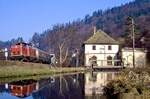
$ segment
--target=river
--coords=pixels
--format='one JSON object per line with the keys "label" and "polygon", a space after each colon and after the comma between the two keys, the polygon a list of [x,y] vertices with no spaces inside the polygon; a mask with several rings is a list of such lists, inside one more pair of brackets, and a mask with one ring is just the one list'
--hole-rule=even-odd
{"label": "river", "polygon": [[110,72],[103,71],[105,72],[91,72],[74,74],[64,75],[54,76],[50,76],[46,78],[42,78],[37,80],[32,79],[15,81],[7,83],[8,82],[2,83],[0,85],[0,99],[18,99],[22,98],[27,99],[106,99],[105,96],[101,95],[103,94],[103,88],[110,80],[114,79],[117,74],[118,76],[118,72]]}

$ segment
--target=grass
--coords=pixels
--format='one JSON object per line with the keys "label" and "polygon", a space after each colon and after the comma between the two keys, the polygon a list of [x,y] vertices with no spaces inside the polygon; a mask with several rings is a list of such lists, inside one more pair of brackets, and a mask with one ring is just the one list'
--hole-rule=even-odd
{"label": "grass", "polygon": [[58,77],[64,75],[62,76],[67,75],[73,75],[78,73],[82,73],[81,72],[77,72],[69,73],[71,72],[67,73],[60,73],[52,75],[44,75],[32,76],[18,77],[10,77],[4,78],[0,78],[0,84],[9,83],[14,81],[25,80],[34,79],[32,80],[37,80],[37,81],[41,79],[52,77]]}
{"label": "grass", "polygon": [[41,75],[49,75],[61,73],[67,73],[78,72],[82,72],[86,70],[83,68],[66,68],[68,67],[58,68],[54,67],[50,68],[50,65],[44,64],[32,63],[18,62],[14,61],[16,62],[10,61],[0,61],[0,78],[18,77],[36,76]]}

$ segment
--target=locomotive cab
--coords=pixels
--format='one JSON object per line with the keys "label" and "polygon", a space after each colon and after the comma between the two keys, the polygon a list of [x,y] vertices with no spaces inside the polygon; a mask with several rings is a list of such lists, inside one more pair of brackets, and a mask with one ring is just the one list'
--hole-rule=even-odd
{"label": "locomotive cab", "polygon": [[36,57],[36,50],[30,45],[26,43],[18,43],[14,45],[12,45],[10,51],[11,49],[11,59],[19,60],[18,59],[20,60],[25,59],[26,60],[30,60],[32,57],[32,59]]}
{"label": "locomotive cab", "polygon": [[18,43],[14,45],[12,45],[10,51],[11,49],[11,54],[12,58],[14,56],[22,56],[23,54],[23,50],[26,46],[28,44],[24,43]]}

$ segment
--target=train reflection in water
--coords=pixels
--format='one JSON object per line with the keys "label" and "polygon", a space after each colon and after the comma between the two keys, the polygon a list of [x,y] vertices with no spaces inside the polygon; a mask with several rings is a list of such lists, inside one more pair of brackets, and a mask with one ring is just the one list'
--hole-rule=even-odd
{"label": "train reflection in water", "polygon": [[73,75],[69,75],[56,77],[51,77],[43,79],[37,80],[31,80],[33,79],[27,80],[17,81],[9,83],[3,84],[0,85],[0,91],[1,93],[5,93],[5,92],[10,94],[19,98],[28,98],[26,97],[32,96],[31,99],[83,99],[84,97],[83,98],[84,91],[82,87],[83,87],[83,74],[77,74]]}
{"label": "train reflection in water", "polygon": [[[2,98],[3,99],[12,99],[12,97],[16,99],[20,98],[33,99],[106,99],[106,97],[102,95],[103,93],[103,88],[110,80],[114,79],[114,77],[120,73],[116,72],[90,72],[88,73],[83,74],[65,75],[62,76],[62,75],[55,77],[44,78],[39,80],[32,80],[34,79],[17,81],[14,82],[2,84],[0,86],[0,92],[4,95],[0,95],[0,99]],[[12,95],[10,96],[8,95]],[[9,98],[7,97],[9,96]]]}
{"label": "train reflection in water", "polygon": [[24,98],[22,97],[26,97],[30,95],[31,95],[32,92],[36,90],[37,90],[37,82],[34,80],[24,80],[22,81],[13,82],[9,84],[8,84],[10,91],[13,96],[21,97]]}

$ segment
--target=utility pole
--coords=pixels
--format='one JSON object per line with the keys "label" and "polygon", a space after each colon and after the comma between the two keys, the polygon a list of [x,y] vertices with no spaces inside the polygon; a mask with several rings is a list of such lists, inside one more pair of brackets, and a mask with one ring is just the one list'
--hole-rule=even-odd
{"label": "utility pole", "polygon": [[5,56],[5,60],[8,60],[8,49],[6,47],[4,50]]}
{"label": "utility pole", "polygon": [[94,26],[94,34],[95,34],[97,30],[96,31],[96,26]]}
{"label": "utility pole", "polygon": [[131,16],[132,26],[132,39],[133,51],[133,68],[135,68],[135,29],[134,24],[134,20]]}

